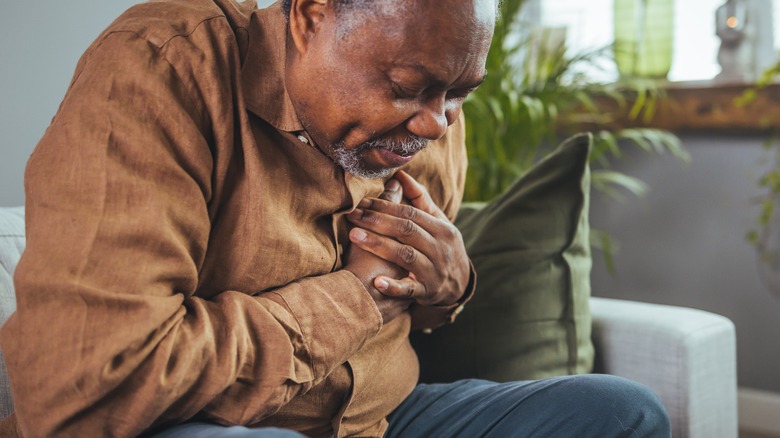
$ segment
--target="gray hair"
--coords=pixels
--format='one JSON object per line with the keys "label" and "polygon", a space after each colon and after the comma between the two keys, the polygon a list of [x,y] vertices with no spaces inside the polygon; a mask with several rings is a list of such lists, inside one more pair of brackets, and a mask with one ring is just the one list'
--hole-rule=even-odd
{"label": "gray hair", "polygon": [[[348,10],[363,9],[367,12],[372,12],[372,7],[375,11],[376,6],[389,6],[386,1],[372,0],[334,0],[334,4],[336,9],[337,14]],[[289,20],[289,15],[291,10],[292,0],[282,0],[281,3],[282,10],[287,20]],[[495,11],[497,20],[501,15],[501,9],[503,0],[495,0]],[[384,8],[383,12],[388,12],[388,8]]]}
{"label": "gray hair", "polygon": [[[350,9],[362,8],[366,8],[371,7],[381,2],[370,0],[336,0],[334,2],[337,13]],[[292,0],[282,0],[281,5],[284,14],[288,20],[291,8]]]}

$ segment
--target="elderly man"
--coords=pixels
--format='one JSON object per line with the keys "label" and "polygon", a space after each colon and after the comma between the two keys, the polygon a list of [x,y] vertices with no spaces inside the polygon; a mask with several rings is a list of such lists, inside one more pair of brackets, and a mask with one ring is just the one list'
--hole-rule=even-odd
{"label": "elderly man", "polygon": [[57,115],[30,159],[26,174],[28,244],[15,276],[19,308],[1,332],[17,412],[1,426],[22,436],[301,436],[665,436],[670,432],[663,408],[645,388],[617,378],[590,376],[501,384],[474,380],[442,385],[416,385],[419,365],[407,339],[411,327],[432,329],[451,321],[473,292],[475,281],[460,235],[450,222],[459,206],[466,166],[460,110],[463,99],[481,83],[495,19],[495,0],[288,0],[263,10],[231,0],[157,0],[134,7],[112,24],[84,54]]}

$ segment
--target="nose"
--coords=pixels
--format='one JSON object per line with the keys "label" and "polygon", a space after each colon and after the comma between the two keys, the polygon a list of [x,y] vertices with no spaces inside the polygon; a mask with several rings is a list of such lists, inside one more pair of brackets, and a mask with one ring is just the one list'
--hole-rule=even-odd
{"label": "nose", "polygon": [[456,121],[460,111],[460,105],[455,102],[448,101],[444,95],[429,98],[423,102],[415,113],[407,120],[406,127],[409,132],[423,138],[430,140],[436,140],[440,138],[445,134],[447,127]]}

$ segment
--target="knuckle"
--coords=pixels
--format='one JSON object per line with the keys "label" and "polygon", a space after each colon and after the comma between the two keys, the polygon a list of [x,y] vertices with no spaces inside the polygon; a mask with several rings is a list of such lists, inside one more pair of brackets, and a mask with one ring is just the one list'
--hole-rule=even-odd
{"label": "knuckle", "polygon": [[449,240],[451,240],[457,237],[459,237],[460,233],[458,229],[452,223],[446,222],[446,224],[444,228],[443,229],[444,237]]}
{"label": "knuckle", "polygon": [[364,213],[361,219],[366,223],[375,224],[379,222],[379,214],[378,216],[375,212],[368,210],[363,212]]}
{"label": "knuckle", "polygon": [[407,237],[413,236],[417,232],[417,228],[415,223],[410,220],[404,220],[399,222],[398,227],[398,232],[402,235]]}
{"label": "knuckle", "polygon": [[399,247],[398,254],[400,260],[407,264],[414,264],[417,258],[416,252],[411,246],[407,245],[402,245]]}
{"label": "knuckle", "polygon": [[417,216],[417,211],[413,206],[409,205],[402,205],[401,208],[400,212],[400,216],[411,221],[413,221]]}
{"label": "knuckle", "polygon": [[451,224],[453,230],[454,236],[458,238],[458,240],[462,241],[463,239],[463,237],[461,231],[453,224]]}
{"label": "knuckle", "polygon": [[410,282],[407,289],[407,296],[408,298],[412,298],[414,296],[415,290],[415,286],[414,282]]}
{"label": "knuckle", "polygon": [[441,221],[445,224],[444,228],[447,234],[451,236],[455,236],[457,233],[457,228],[451,223],[447,221]]}

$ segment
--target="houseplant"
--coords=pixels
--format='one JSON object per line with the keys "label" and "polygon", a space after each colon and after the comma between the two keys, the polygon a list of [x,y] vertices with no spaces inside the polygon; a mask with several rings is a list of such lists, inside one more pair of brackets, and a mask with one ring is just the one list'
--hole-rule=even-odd
{"label": "houseplant", "polygon": [[[611,128],[618,119],[651,118],[655,104],[661,93],[655,82],[635,80],[612,83],[602,83],[592,80],[587,71],[598,67],[599,61],[611,55],[608,48],[581,54],[568,54],[565,44],[551,43],[545,32],[530,31],[531,23],[524,23],[520,12],[525,0],[504,0],[500,5],[500,16],[496,24],[493,43],[487,58],[488,77],[478,90],[470,95],[464,103],[469,159],[469,166],[465,194],[465,201],[487,201],[504,191],[517,177],[525,173],[546,151],[563,137],[586,128],[593,131],[595,142],[591,158],[593,166],[592,181],[594,188],[616,196],[625,191],[638,195],[645,193],[645,184],[636,178],[610,169],[610,163],[621,156],[621,148],[633,145],[654,153],[671,153],[685,161],[689,157],[676,136],[666,131],[641,128]],[[607,263],[611,267],[610,251],[611,241],[605,233],[593,232],[592,245],[606,249]]]}
{"label": "houseplant", "polygon": [[[780,139],[780,130],[776,127],[767,126],[771,134],[764,143],[764,146],[774,159],[774,165],[768,168],[759,178],[757,183],[762,193],[757,199],[760,209],[753,227],[747,233],[746,239],[754,245],[758,253],[759,270],[763,279],[769,288],[776,292],[780,292],[780,215],[777,205],[780,200]],[[737,105],[744,106],[749,105],[758,98],[759,93],[780,78],[780,57],[775,64],[762,73],[755,85],[747,89],[737,100]]]}

